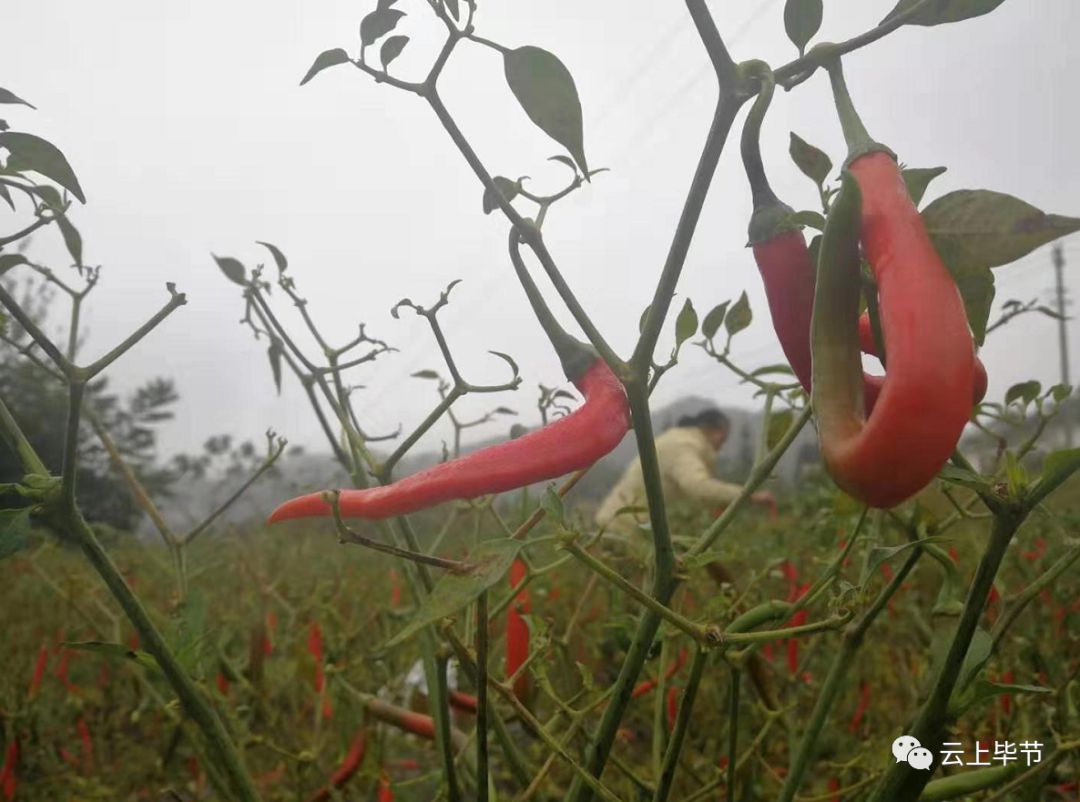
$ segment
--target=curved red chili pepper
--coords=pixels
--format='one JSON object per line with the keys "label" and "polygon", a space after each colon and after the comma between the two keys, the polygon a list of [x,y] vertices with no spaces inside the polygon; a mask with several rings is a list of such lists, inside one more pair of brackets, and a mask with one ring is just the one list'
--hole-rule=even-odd
{"label": "curved red chili pepper", "polygon": [[385,769],[380,775],[377,797],[377,802],[395,802],[390,779]]}
{"label": "curved red chili pepper", "polygon": [[39,649],[28,691],[28,698],[32,699],[36,697],[40,690],[41,684],[47,667],[49,652],[47,645],[43,643]]}
{"label": "curved red chili pepper", "polygon": [[340,789],[357,773],[361,766],[366,752],[366,728],[362,728],[356,733],[344,760],[331,776],[327,785],[308,797],[307,802],[324,802],[332,798],[332,789]]}
{"label": "curved red chili pepper", "polygon": [[[367,489],[342,491],[338,500],[342,516],[377,519],[406,514],[445,502],[504,492],[587,468],[616,447],[631,426],[629,407],[621,382],[591,347],[575,340],[558,324],[528,273],[519,252],[519,234],[515,228],[510,233],[510,255],[520,281],[540,323],[559,356],[566,377],[580,390],[586,401],[579,409],[539,430],[429,468],[389,485]],[[269,523],[296,518],[332,515],[332,509],[319,492],[297,498],[280,505],[270,516]]]}
{"label": "curved red chili pepper", "polygon": [[478,702],[477,697],[454,690],[450,690],[448,696],[449,705],[460,712],[475,714],[478,708]]}
{"label": "curved red chili pepper", "polygon": [[[803,232],[790,222],[793,210],[777,198],[769,185],[760,154],[759,136],[764,113],[770,103],[773,89],[771,81],[764,79],[762,89],[744,128],[742,139],[743,160],[753,194],[754,210],[749,229],[749,239],[764,287],[774,329],[788,363],[805,390],[811,393],[812,367],[810,332],[815,296],[816,269]],[[871,412],[884,385],[884,377],[864,373],[864,402],[867,413]],[[880,357],[868,314],[864,313],[859,320],[860,345],[864,353]],[[976,359],[976,373],[972,396],[974,403],[979,403],[987,391],[987,374],[982,362]]]}
{"label": "curved red chili pepper", "polygon": [[[893,507],[923,489],[947,462],[970,416],[975,374],[974,348],[962,300],[954,281],[939,256],[909,195],[894,156],[869,139],[848,98],[838,63],[830,71],[846,137],[852,149],[840,194],[833,203],[821,248],[813,326],[813,398],[824,462],[835,482],[850,495],[874,507]],[[859,241],[877,282],[883,334],[889,350],[885,381],[872,414],[865,413],[857,327],[860,260]]]}
{"label": "curved red chili pepper", "polygon": [[[585,403],[571,414],[522,437],[473,452],[446,463],[436,465],[389,485],[366,489],[341,491],[339,501],[341,516],[378,519],[415,512],[445,502],[503,492],[561,476],[588,467],[617,446],[630,427],[629,409],[622,385],[606,363],[598,359],[574,383],[585,398]],[[295,518],[332,515],[332,508],[320,492],[289,500],[277,508],[268,519],[271,524]]]}

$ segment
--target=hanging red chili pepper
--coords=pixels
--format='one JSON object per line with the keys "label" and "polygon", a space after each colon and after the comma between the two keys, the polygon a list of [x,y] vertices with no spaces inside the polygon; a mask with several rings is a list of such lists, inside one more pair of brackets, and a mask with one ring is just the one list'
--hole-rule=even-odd
{"label": "hanging red chili pepper", "polygon": [[93,767],[94,757],[93,741],[90,732],[89,728],[84,718],[81,715],[77,720],[76,727],[81,743],[83,755],[83,763],[86,770],[91,771]]}
{"label": "hanging red chili pepper", "polygon": [[390,779],[385,769],[380,775],[378,789],[377,802],[395,802]]}
{"label": "hanging red chili pepper", "polygon": [[359,771],[366,753],[366,730],[362,727],[356,733],[345,758],[329,779],[328,784],[307,798],[307,802],[325,802],[333,797],[333,790],[340,789]]}
{"label": "hanging red chili pepper", "polygon": [[[841,190],[832,206],[821,246],[812,329],[813,371],[812,393],[824,463],[838,485],[850,495],[874,507],[894,507],[930,484],[951,454],[970,416],[975,370],[974,348],[962,300],[951,276],[940,259],[909,196],[893,155],[870,139],[853,109],[838,62],[830,69],[838,108],[851,151]],[[887,374],[873,411],[866,414],[858,332],[860,282],[860,240],[877,282],[882,327],[888,352]]]}
{"label": "hanging red chili pepper", "polygon": [[[583,395],[585,402],[579,409],[547,426],[519,437],[431,467],[389,485],[359,490],[343,490],[338,498],[342,516],[378,519],[415,512],[445,502],[504,492],[585,469],[616,447],[630,428],[629,406],[621,382],[591,347],[568,335],[554,318],[528,274],[517,250],[517,230],[511,233],[511,255],[520,280],[539,320],[560,358],[565,375]],[[333,510],[320,492],[295,498],[279,506],[270,516],[269,523],[304,517],[330,516]]]}
{"label": "hanging red chili pepper", "polygon": [[679,688],[676,686],[671,686],[668,690],[666,702],[667,723],[670,731],[674,731],[679,705]]}
{"label": "hanging red chili pepper", "polygon": [[460,712],[475,714],[478,707],[478,702],[477,697],[454,690],[450,690],[448,696],[449,705]]}
{"label": "hanging red chili pepper", "polygon": [[[774,92],[773,76],[765,65],[758,65],[761,89],[743,128],[741,147],[745,170],[751,187],[754,209],[749,228],[749,240],[765,289],[774,329],[789,365],[808,394],[812,383],[811,322],[815,296],[815,267],[802,230],[792,222],[793,209],[775,196],[765,173],[759,143],[761,126]],[[880,357],[868,314],[864,313],[859,320],[860,344],[864,353]],[[884,377],[865,374],[864,379],[864,404],[868,413],[872,410],[884,384]],[[976,375],[972,394],[973,404],[981,401],[987,390],[987,375],[982,362],[976,359]]]}
{"label": "hanging red chili pepper", "polygon": [[871,699],[871,687],[868,681],[862,681],[860,688],[860,694],[856,709],[849,724],[848,731],[853,734],[857,732],[869,708]]}
{"label": "hanging red chili pepper", "polygon": [[[527,588],[522,588],[516,595],[507,612],[505,670],[507,677],[513,676],[528,660],[530,635],[528,626],[523,616],[531,613],[531,599]],[[515,559],[510,570],[510,583],[512,590],[523,583],[527,573],[527,567],[523,561]],[[527,673],[523,673],[514,681],[514,693],[522,702],[527,698],[529,685]]]}
{"label": "hanging red chili pepper", "polygon": [[35,663],[30,684],[28,690],[28,699],[32,700],[38,695],[45,672],[47,667],[49,652],[47,645],[43,643],[40,647]]}
{"label": "hanging red chili pepper", "polygon": [[0,793],[3,793],[6,802],[13,800],[17,789],[17,780],[15,772],[19,753],[18,739],[13,737],[5,751],[5,757],[3,765],[0,769]]}

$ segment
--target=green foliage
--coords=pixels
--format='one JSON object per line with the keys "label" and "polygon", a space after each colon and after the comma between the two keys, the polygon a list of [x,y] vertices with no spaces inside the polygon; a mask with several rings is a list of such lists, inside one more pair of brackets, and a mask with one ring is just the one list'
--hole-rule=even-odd
{"label": "green foliage", "polygon": [[550,137],[566,148],[584,175],[589,173],[584,151],[582,113],[576,86],[569,71],[557,57],[542,48],[531,46],[526,46],[506,51],[504,55],[504,69],[507,83],[529,118]]}

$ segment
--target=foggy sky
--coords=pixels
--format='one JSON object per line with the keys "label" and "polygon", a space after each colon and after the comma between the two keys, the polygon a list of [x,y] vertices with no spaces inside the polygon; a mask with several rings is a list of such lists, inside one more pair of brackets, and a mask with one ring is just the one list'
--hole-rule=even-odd
{"label": "foggy sky", "polygon": [[[463,279],[441,321],[466,379],[476,383],[505,382],[507,367],[488,350],[513,354],[526,380],[516,394],[468,397],[458,405],[463,419],[505,403],[535,424],[536,383],[561,383],[557,361],[529,310],[505,254],[507,221],[481,212],[481,187],[424,102],[342,65],[297,86],[316,54],[337,45],[357,54],[359,21],[375,1],[83,2],[79,0],[5,0],[0,84],[38,106],[0,108],[12,128],[44,135],[64,150],[79,176],[89,203],[72,213],[85,238],[87,264],[104,264],[103,279],[84,315],[87,359],[107,350],[166,301],[165,281],[175,281],[190,301],[108,374],[119,388],[130,388],[158,374],[175,378],[182,398],[177,419],[162,430],[164,451],[193,451],[216,432],[257,439],[268,426],[310,449],[326,448],[300,388],[290,376],[276,397],[262,343],[240,326],[240,289],[223,279],[209,253],[236,256],[250,267],[268,256],[254,241],[267,239],[286,252],[300,291],[332,340],[348,340],[359,322],[401,350],[355,372],[358,412],[367,431],[410,430],[438,400],[432,383],[408,378],[412,371],[443,368],[425,322],[407,312],[394,321],[389,308],[403,296],[428,305],[451,280]],[[612,169],[553,209],[544,230],[551,251],[597,325],[622,354],[630,353],[641,311],[652,296],[716,98],[708,60],[682,4],[591,0],[480,0],[476,32],[508,46],[537,45],[556,53],[574,75],[584,110],[585,149],[591,166]],[[957,188],[985,188],[1011,193],[1049,212],[1080,215],[1080,122],[1073,85],[1080,10],[1074,0],[1011,0],[987,17],[935,28],[906,28],[846,59],[848,80],[867,127],[912,167],[948,166],[927,199]],[[744,244],[750,201],[735,142],[728,145],[688,259],[674,309],[690,296],[700,314],[746,289],[756,314],[753,326],[737,338],[733,357],[747,368],[781,361],[756,268]],[[531,177],[534,192],[559,188],[569,172],[545,158],[562,150],[529,122],[506,86],[497,54],[463,42],[440,83],[445,101],[492,173]],[[786,156],[792,129],[842,162],[844,147],[824,73],[788,94],[779,90],[763,134],[766,165],[777,193],[797,208],[816,208],[816,190]],[[991,399],[1019,380],[1058,381],[1055,323],[1034,317],[992,336],[982,354],[991,374]],[[710,4],[735,59],[764,58],[776,67],[797,55],[783,33],[783,0],[745,0]],[[697,349],[686,348],[680,367],[665,377],[655,396],[656,406],[688,393],[710,396],[722,404],[752,405],[751,393]],[[397,7],[410,12],[397,31],[415,37],[391,71],[403,79],[423,76],[437,47],[430,12],[420,0],[402,0]],[[874,26],[894,0],[830,0],[819,39],[840,40]],[[1049,250],[997,271],[998,299],[1044,297],[1052,283]],[[56,232],[48,229],[34,240],[32,254],[59,269],[69,262]],[[501,436],[511,421],[505,419],[471,431],[473,437]],[[1065,240],[1069,277],[1080,260],[1080,239]],[[420,448],[449,437],[449,423],[436,427]],[[658,353],[670,348],[670,322]],[[4,232],[22,219],[7,214]]]}

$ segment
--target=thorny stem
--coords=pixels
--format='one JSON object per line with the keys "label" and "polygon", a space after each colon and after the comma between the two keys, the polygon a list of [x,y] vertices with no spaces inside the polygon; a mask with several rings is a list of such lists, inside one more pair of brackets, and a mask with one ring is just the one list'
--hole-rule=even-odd
{"label": "thorny stem", "polygon": [[487,690],[488,630],[487,591],[481,593],[477,599],[475,612],[476,618],[475,638],[477,677],[476,744],[477,786],[477,802],[488,802],[489,795],[488,780],[488,705]]}
{"label": "thorny stem", "polygon": [[729,731],[728,750],[727,785],[726,795],[728,802],[734,802],[735,795],[738,737],[738,723],[741,677],[742,672],[737,668],[733,666],[730,673],[729,704],[728,720],[727,724]]}

